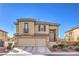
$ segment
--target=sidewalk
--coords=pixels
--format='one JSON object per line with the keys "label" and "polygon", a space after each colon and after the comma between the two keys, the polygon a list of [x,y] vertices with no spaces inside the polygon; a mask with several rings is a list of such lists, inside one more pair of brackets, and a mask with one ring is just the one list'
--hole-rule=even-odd
{"label": "sidewalk", "polygon": [[2,54],[2,56],[36,56],[34,55],[41,56],[39,55],[44,56],[79,56],[79,52],[52,52],[52,54],[35,54],[31,55],[33,54],[28,54],[18,53],[14,53]]}
{"label": "sidewalk", "polygon": [[52,52],[52,54],[44,54],[47,56],[79,56],[79,52]]}

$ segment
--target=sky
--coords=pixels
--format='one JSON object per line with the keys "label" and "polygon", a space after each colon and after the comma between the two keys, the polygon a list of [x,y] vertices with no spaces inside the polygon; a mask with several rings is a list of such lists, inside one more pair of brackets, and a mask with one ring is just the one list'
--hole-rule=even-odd
{"label": "sky", "polygon": [[0,29],[2,29],[6,31],[7,31],[9,36],[12,37],[15,32],[16,34],[16,27],[14,23],[15,21],[16,23],[16,19],[21,18],[33,18],[40,19],[40,21],[52,22],[53,24],[53,22],[56,23],[60,24],[59,31],[59,37],[62,38],[64,37],[64,32],[74,27],[75,26],[79,25],[79,4],[68,4],[64,3],[66,4],[62,3],[64,4],[58,3],[59,4],[54,3],[48,4],[39,4],[41,3],[37,4],[33,3],[31,4],[27,3],[29,4],[25,3],[26,4],[22,3],[24,4],[18,3],[20,4],[11,3],[13,4],[9,3],[10,4],[5,3],[7,4],[0,4]]}

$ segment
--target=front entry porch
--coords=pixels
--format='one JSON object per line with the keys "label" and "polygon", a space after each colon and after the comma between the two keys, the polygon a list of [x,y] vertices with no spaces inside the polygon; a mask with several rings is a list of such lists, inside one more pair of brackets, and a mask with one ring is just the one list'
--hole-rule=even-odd
{"label": "front entry porch", "polygon": [[56,30],[50,30],[49,38],[49,42],[53,42],[57,41],[56,36]]}

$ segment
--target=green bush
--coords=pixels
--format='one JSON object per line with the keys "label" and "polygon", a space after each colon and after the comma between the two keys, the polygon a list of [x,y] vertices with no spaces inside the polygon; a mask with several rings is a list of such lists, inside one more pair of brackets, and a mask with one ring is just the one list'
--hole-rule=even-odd
{"label": "green bush", "polygon": [[58,48],[63,49],[64,48],[68,48],[68,45],[60,44],[59,43]]}
{"label": "green bush", "polygon": [[63,48],[65,46],[63,44],[59,44],[58,47],[59,48]]}
{"label": "green bush", "polygon": [[57,48],[59,46],[57,45],[53,45],[53,48]]}
{"label": "green bush", "polygon": [[56,45],[53,45],[53,48],[68,48],[68,45],[60,44]]}
{"label": "green bush", "polygon": [[12,43],[8,43],[8,45],[7,49],[11,49],[12,47]]}
{"label": "green bush", "polygon": [[68,45],[64,45],[63,48],[68,48]]}

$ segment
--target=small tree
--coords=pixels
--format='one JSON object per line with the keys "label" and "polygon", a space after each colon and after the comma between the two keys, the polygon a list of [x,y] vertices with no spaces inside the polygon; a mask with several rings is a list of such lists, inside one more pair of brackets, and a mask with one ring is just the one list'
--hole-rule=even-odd
{"label": "small tree", "polygon": [[12,43],[8,43],[7,49],[11,49],[12,47]]}

